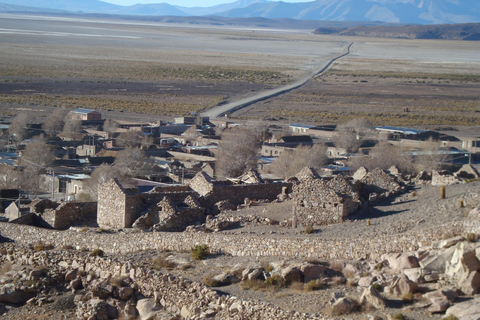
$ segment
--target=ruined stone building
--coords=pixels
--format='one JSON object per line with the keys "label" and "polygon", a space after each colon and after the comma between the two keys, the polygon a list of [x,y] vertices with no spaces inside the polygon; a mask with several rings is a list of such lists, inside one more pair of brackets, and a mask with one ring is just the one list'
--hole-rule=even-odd
{"label": "ruined stone building", "polygon": [[209,175],[204,172],[199,172],[190,182],[188,186],[173,186],[157,187],[148,192],[141,193],[137,188],[124,188],[118,181],[114,179],[99,187],[98,198],[97,222],[100,227],[119,229],[135,226],[147,227],[155,225],[157,230],[169,230],[174,231],[183,230],[186,226],[204,222],[207,214],[215,213],[215,207],[219,202],[226,201],[235,207],[244,203],[246,198],[253,200],[275,200],[284,189],[291,190],[291,183],[269,183],[259,182],[254,179],[254,175],[247,175],[244,180],[257,183],[245,183],[245,181],[213,181]]}

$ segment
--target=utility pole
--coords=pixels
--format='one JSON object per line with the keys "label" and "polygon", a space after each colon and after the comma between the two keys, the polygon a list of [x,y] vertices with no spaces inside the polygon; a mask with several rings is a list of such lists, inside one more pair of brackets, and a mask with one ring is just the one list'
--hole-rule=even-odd
{"label": "utility pole", "polygon": [[55,201],[55,175],[54,170],[52,170],[52,201]]}

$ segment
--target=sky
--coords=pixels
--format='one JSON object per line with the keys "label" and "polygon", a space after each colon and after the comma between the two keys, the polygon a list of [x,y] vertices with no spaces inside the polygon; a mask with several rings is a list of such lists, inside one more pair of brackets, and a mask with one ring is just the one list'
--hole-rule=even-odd
{"label": "sky", "polygon": [[[102,0],[102,1],[110,3],[124,6],[128,6],[140,3],[140,4],[159,3],[167,3],[173,5],[177,5],[187,7],[207,7],[225,3],[235,2],[237,0]],[[314,0],[282,0],[285,2],[309,2]]]}

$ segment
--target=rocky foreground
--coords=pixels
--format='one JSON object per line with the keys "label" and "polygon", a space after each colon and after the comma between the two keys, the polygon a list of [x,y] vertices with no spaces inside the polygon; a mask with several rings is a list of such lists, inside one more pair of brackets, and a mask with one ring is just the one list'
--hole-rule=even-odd
{"label": "rocky foreground", "polygon": [[[59,319],[66,318],[91,319],[326,319],[340,315],[347,318],[398,319],[402,317],[416,319],[430,318],[441,319],[444,314],[452,319],[480,319],[480,245],[474,233],[435,242],[433,246],[413,252],[383,255],[378,261],[283,261],[261,266],[253,264],[236,267],[203,281],[211,286],[231,285],[237,283],[241,286],[259,286],[265,290],[270,286],[308,291],[323,290],[340,286],[357,289],[333,295],[328,307],[321,313],[310,314],[284,310],[271,304],[246,300],[219,293],[204,284],[154,270],[159,268],[163,271],[177,267],[179,271],[191,266],[182,267],[182,263],[175,260],[175,252],[165,255],[171,264],[137,266],[122,258],[102,257],[102,251],[83,252],[70,248],[52,249],[39,244],[29,248],[12,243],[2,243],[0,249],[0,313],[7,319]],[[478,213],[478,208],[472,211],[472,218]]]}

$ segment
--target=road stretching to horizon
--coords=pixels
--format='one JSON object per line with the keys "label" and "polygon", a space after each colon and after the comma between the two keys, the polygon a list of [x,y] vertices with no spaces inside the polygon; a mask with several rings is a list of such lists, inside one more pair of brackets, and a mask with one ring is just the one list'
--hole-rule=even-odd
{"label": "road stretching to horizon", "polygon": [[331,65],[335,61],[349,54],[353,41],[344,48],[344,49],[342,54],[329,59],[324,60],[310,71],[306,76],[290,84],[273,89],[260,92],[250,97],[244,98],[240,100],[217,106],[207,110],[201,113],[201,116],[205,117],[216,118],[229,112],[233,112],[257,102],[271,98],[301,87],[311,79],[316,76],[325,72]]}

